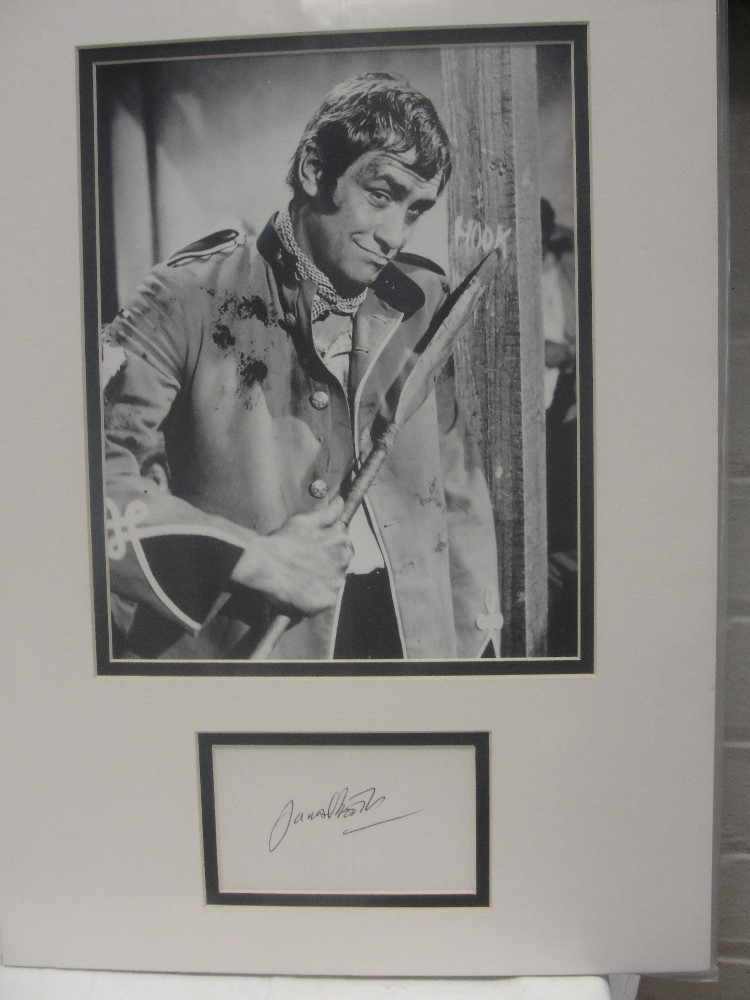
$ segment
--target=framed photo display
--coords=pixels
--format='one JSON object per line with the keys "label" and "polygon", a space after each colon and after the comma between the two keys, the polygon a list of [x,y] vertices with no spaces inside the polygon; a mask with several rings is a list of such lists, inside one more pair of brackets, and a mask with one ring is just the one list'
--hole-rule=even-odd
{"label": "framed photo display", "polygon": [[712,964],[713,823],[723,298],[719,36],[713,2],[682,0],[680,46],[674,45],[674,4],[579,0],[425,3],[236,5],[226,0],[190,10],[175,0],[124,8],[85,1],[64,14],[28,4],[2,40],[10,191],[9,330],[46,331],[12,338],[4,397],[17,487],[6,495],[10,586],[0,731],[6,758],[0,794],[10,806],[0,839],[0,909],[4,961],[14,965],[282,975],[492,976],[707,970]]}

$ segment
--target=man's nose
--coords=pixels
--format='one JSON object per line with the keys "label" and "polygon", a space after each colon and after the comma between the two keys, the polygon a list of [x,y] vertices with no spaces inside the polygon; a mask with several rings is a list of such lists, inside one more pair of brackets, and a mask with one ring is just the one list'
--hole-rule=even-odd
{"label": "man's nose", "polygon": [[389,256],[399,251],[406,241],[407,232],[405,212],[395,206],[380,217],[374,233],[375,239],[381,251]]}

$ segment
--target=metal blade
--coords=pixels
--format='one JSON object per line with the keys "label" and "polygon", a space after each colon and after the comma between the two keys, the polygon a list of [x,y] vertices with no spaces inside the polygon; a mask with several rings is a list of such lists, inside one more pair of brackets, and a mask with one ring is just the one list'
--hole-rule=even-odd
{"label": "metal blade", "polygon": [[432,390],[435,380],[449,359],[459,333],[477,301],[482,278],[488,279],[491,271],[490,259],[494,265],[498,253],[493,250],[476,266],[450,294],[436,315],[430,327],[415,348],[413,353],[385,395],[379,413],[379,422],[401,427],[419,408]]}

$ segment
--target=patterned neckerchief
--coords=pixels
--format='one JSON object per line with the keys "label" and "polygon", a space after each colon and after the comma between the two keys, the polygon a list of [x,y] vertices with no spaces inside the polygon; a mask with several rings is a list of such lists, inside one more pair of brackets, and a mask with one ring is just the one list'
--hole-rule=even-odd
{"label": "patterned neckerchief", "polygon": [[314,281],[317,287],[317,292],[312,304],[311,317],[313,322],[322,315],[331,312],[343,315],[353,315],[367,295],[367,289],[353,298],[342,298],[336,291],[330,280],[310,259],[299,246],[295,238],[291,218],[288,211],[283,209],[277,215],[274,225],[287,251],[294,257],[296,274],[299,280],[310,279]]}

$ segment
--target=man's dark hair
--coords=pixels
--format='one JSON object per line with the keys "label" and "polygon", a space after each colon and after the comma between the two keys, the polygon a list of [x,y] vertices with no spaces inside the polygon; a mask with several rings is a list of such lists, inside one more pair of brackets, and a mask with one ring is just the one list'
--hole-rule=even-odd
{"label": "man's dark hair", "polygon": [[371,72],[354,77],[336,86],[326,97],[304,131],[292,160],[287,179],[297,197],[301,192],[297,169],[307,148],[315,147],[321,160],[324,186],[332,190],[335,182],[360,155],[373,150],[386,150],[399,154],[414,150],[416,157],[412,169],[426,181],[440,174],[440,191],[449,178],[452,166],[449,139],[431,101],[402,78],[385,72]]}

